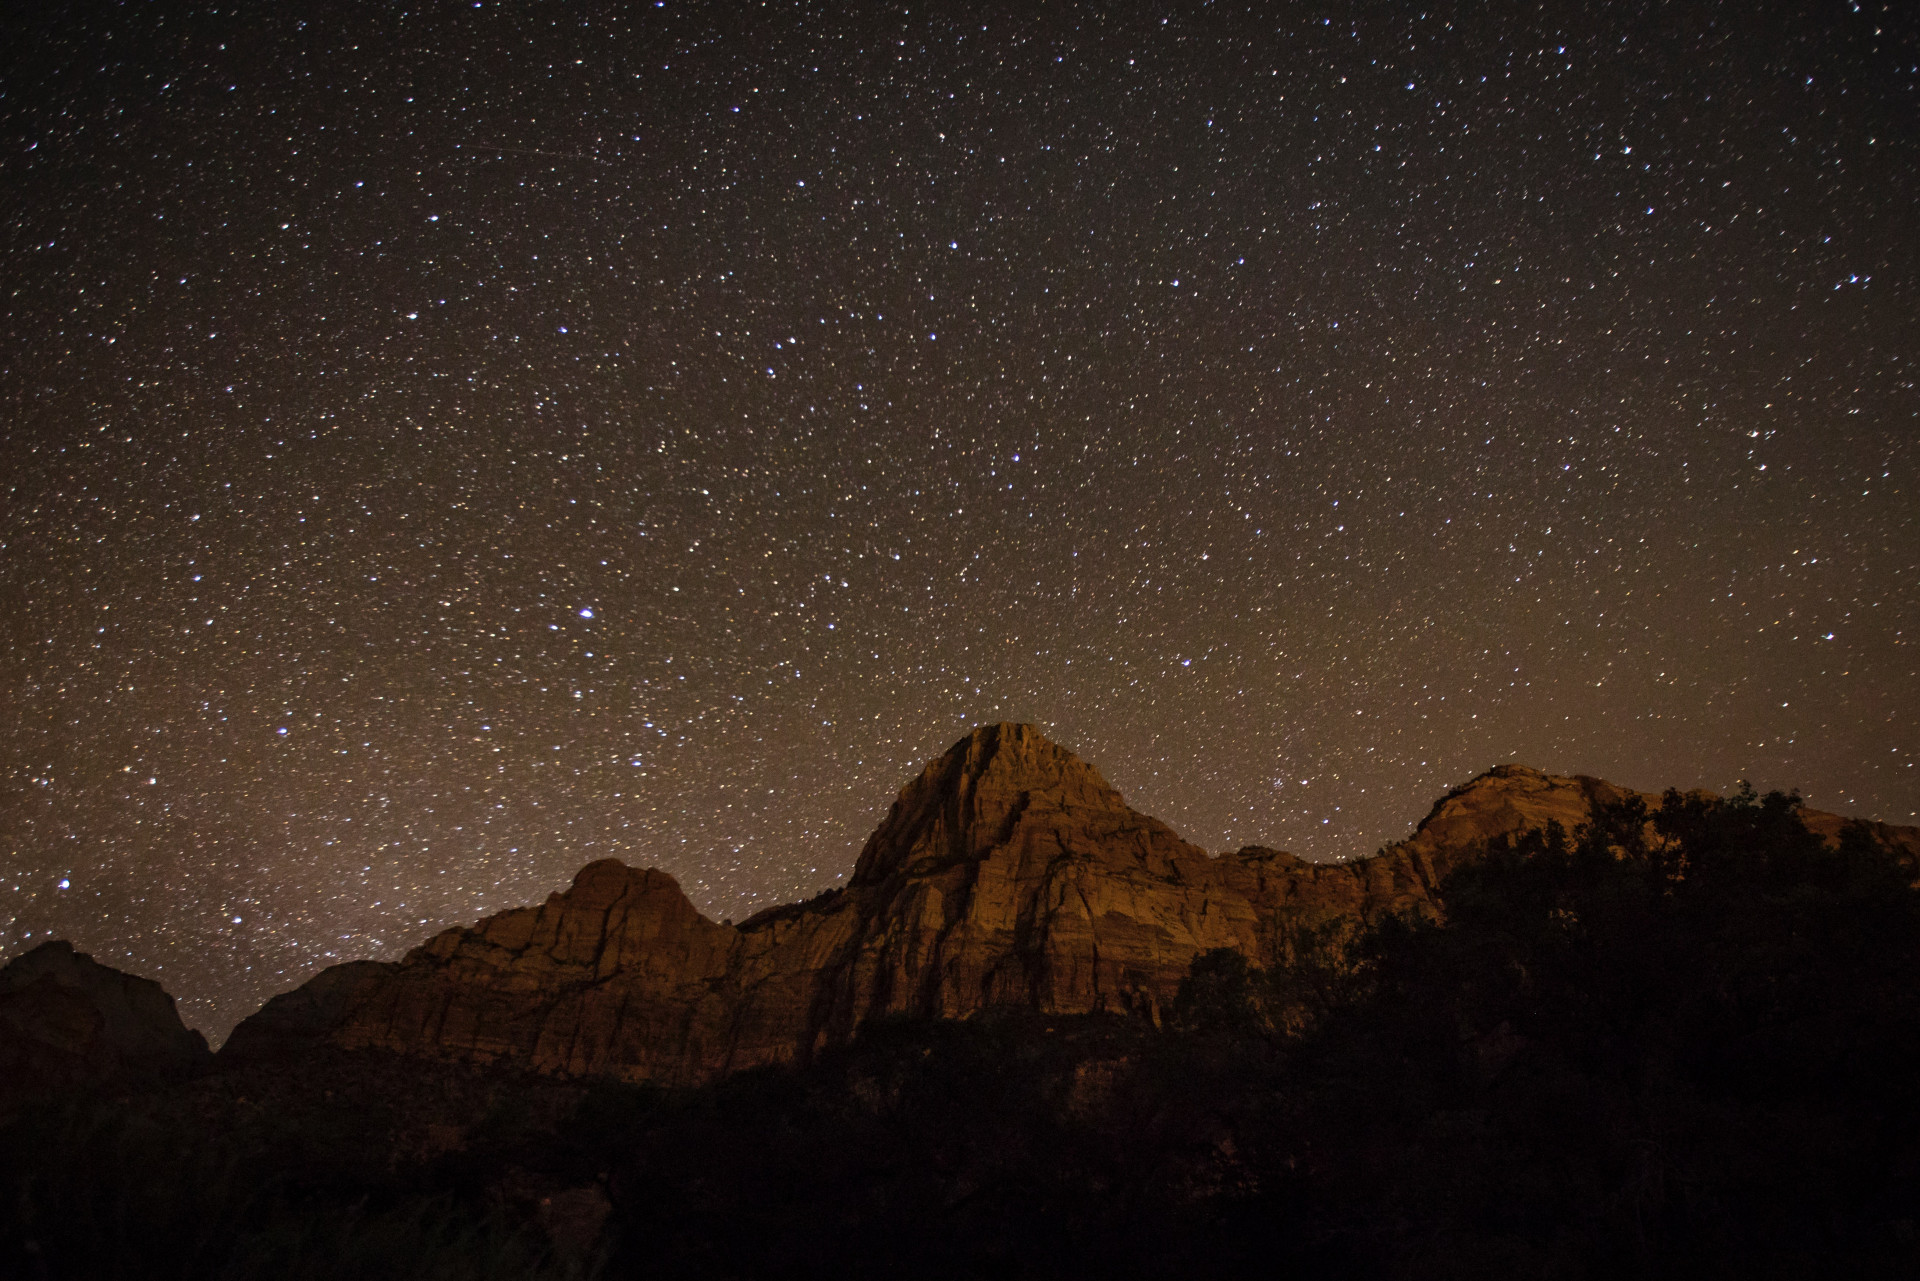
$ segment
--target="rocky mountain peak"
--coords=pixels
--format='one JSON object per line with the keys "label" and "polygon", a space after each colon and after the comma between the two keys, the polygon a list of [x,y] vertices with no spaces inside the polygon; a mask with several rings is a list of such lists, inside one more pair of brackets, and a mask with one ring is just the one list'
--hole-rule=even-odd
{"label": "rocky mountain peak", "polygon": [[[1442,872],[1481,843],[1558,822],[1569,834],[1588,821],[1596,805],[1616,802],[1636,793],[1593,777],[1553,775],[1523,764],[1508,762],[1496,766],[1444,795],[1435,805],[1404,846],[1411,852],[1439,859],[1435,872]],[[1650,804],[1658,804],[1658,796],[1639,793]]]}
{"label": "rocky mountain peak", "polygon": [[[654,868],[636,869],[616,859],[601,859],[581,867],[568,890],[550,895],[549,903],[579,912],[647,911],[653,910],[689,916],[696,916],[677,881],[665,872]],[[687,905],[685,913],[677,912],[683,903]]]}
{"label": "rocky mountain peak", "polygon": [[856,864],[852,885],[878,884],[899,870],[978,859],[1007,842],[1015,825],[1030,812],[1037,818],[1072,813],[1122,815],[1130,813],[1121,795],[1091,766],[1026,724],[1002,723],[978,728],[928,765],[901,792],[882,824],[869,838]]}
{"label": "rocky mountain peak", "polygon": [[0,970],[0,1106],[20,1097],[73,1084],[111,1082],[148,1074],[163,1075],[188,1072],[209,1057],[202,1034],[184,1027],[173,1000],[158,983],[102,964],[58,939],[15,958]]}

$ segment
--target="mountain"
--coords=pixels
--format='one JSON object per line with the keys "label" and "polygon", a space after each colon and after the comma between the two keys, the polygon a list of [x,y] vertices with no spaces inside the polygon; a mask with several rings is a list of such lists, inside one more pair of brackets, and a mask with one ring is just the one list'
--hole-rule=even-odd
{"label": "mountain", "polygon": [[180,1076],[209,1061],[209,1049],[201,1034],[184,1027],[172,999],[157,983],[101,964],[64,941],[51,941],[19,956],[0,969],[0,1106],[76,1084],[112,1086]]}
{"label": "mountain", "polygon": [[1213,857],[1128,806],[1094,769],[1024,725],[969,734],[907,785],[839,890],[732,925],[705,920],[666,874],[595,862],[548,902],[440,934],[399,962],[330,968],[244,1022],[211,1067],[159,988],[51,944],[0,970],[0,1276],[896,1276],[1309,1276],[1916,1275],[1920,1116],[1909,1082],[1920,1047],[1920,829],[1850,823],[1782,796],[1652,795],[1505,764],[1443,796],[1409,838],[1363,861],[1317,866],[1259,847]]}
{"label": "mountain", "polygon": [[[762,1064],[804,1061],[879,1015],[959,1018],[1004,1005],[1058,1014],[1129,1012],[1157,1022],[1198,955],[1227,948],[1263,966],[1286,958],[1292,930],[1341,918],[1367,922],[1389,912],[1437,912],[1436,886],[1485,841],[1557,822],[1570,831],[1585,823],[1595,806],[1634,794],[1594,778],[1553,776],[1519,765],[1502,765],[1442,798],[1410,838],[1361,861],[1316,865],[1258,846],[1215,858],[1129,806],[1095,769],[1024,724],[978,728],[910,781],[863,849],[847,887],[730,925],[703,918],[670,875],[606,860],[585,866],[565,893],[437,936],[396,963],[359,962],[330,968],[240,1024],[222,1054],[236,1060],[303,1052],[306,1047],[377,1048],[426,1059],[504,1064],[541,1073],[689,1085]],[[1920,858],[1920,830],[1881,828],[1882,838]],[[1807,812],[1808,826],[1833,837],[1844,820]]]}

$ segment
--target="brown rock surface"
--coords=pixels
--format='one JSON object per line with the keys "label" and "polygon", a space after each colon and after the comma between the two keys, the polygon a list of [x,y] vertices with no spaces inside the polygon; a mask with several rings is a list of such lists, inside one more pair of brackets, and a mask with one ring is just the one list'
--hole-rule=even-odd
{"label": "brown rock surface", "polygon": [[101,964],[58,939],[24,953],[0,969],[0,1106],[67,1087],[123,1084],[182,1075],[210,1058],[205,1039],[182,1024],[172,998],[157,983]]}
{"label": "brown rock surface", "polygon": [[1411,838],[1366,860],[1318,865],[1254,846],[1216,859],[1127,805],[1094,769],[1024,725],[979,728],[910,782],[864,848],[847,887],[728,926],[702,918],[669,875],[602,860],[545,903],[441,934],[397,963],[340,965],[274,1001],[235,1030],[226,1054],[262,1054],[316,1040],[434,1058],[506,1062],[538,1071],[686,1084],[746,1067],[803,1058],[880,1014],[959,1017],[1009,1003],[1061,1014],[1124,1010],[1158,1018],[1197,954],[1224,946],[1263,963],[1278,953],[1289,924],[1435,907],[1435,885],[1481,842],[1557,820],[1570,831],[1585,822],[1593,804],[1629,794],[1597,779],[1553,777],[1520,765],[1502,765],[1441,799]]}

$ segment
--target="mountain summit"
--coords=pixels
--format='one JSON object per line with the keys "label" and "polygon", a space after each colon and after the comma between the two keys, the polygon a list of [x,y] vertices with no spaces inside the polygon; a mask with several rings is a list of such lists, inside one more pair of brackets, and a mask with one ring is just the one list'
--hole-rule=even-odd
{"label": "mountain summit", "polygon": [[[1439,880],[1487,840],[1556,821],[1573,830],[1597,804],[1631,794],[1597,779],[1553,777],[1520,765],[1501,766],[1442,798],[1411,838],[1368,859],[1320,866],[1256,846],[1215,858],[1129,806],[1095,769],[1025,724],[977,728],[910,781],[864,847],[847,887],[756,915],[736,927],[703,918],[670,876],[608,860],[590,864],[545,903],[444,932],[396,963],[359,962],[330,968],[239,1025],[222,1054],[245,1058],[319,1045],[380,1048],[430,1059],[501,1062],[541,1072],[689,1085],[754,1065],[803,1060],[879,1015],[961,1018],[990,1007],[1014,1005],[1052,1013],[1126,1012],[1157,1020],[1198,955],[1225,947],[1266,965],[1283,953],[1287,929],[1339,917],[1368,920],[1386,912],[1435,910]],[[1837,817],[1808,814],[1809,825],[1839,827]]]}
{"label": "mountain summit", "polygon": [[172,998],[156,982],[104,965],[64,941],[49,941],[0,966],[0,1110],[29,1097],[81,1084],[108,1085],[181,1076],[202,1065],[210,1056],[202,1034],[184,1027]]}
{"label": "mountain summit", "polygon": [[978,729],[928,765],[901,793],[883,823],[870,837],[855,867],[853,885],[877,884],[901,869],[941,862],[984,858],[1004,843],[1036,804],[1035,818],[1070,815],[1082,823],[1104,818],[1141,821],[1094,768],[1027,725],[1005,723]]}

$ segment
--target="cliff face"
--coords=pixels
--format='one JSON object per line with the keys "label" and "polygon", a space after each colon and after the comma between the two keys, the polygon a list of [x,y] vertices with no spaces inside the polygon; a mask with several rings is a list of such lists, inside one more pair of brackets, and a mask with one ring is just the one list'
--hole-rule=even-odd
{"label": "cliff face", "polygon": [[961,1017],[989,1006],[1015,1004],[1052,1012],[1130,1011],[1157,1018],[1198,954],[1224,946],[1265,964],[1291,924],[1433,907],[1436,883],[1479,841],[1557,820],[1572,831],[1598,802],[1626,795],[1600,780],[1559,778],[1504,765],[1444,798],[1410,839],[1368,860],[1320,866],[1255,846],[1216,859],[1127,805],[1094,769],[1024,725],[977,729],[910,782],[865,846],[848,887],[729,926],[702,918],[669,875],[602,860],[581,870],[571,888],[544,903],[441,934],[397,964],[360,963],[332,968],[239,1025],[224,1052],[244,1057],[316,1042],[434,1058],[508,1062],[537,1071],[688,1085],[746,1067],[803,1058],[879,1014]]}
{"label": "cliff face", "polygon": [[76,1085],[107,1085],[151,1077],[183,1074],[210,1058],[205,1038],[181,1024],[173,999],[156,983],[101,964],[64,941],[53,941],[19,956],[0,970],[0,1104]]}

